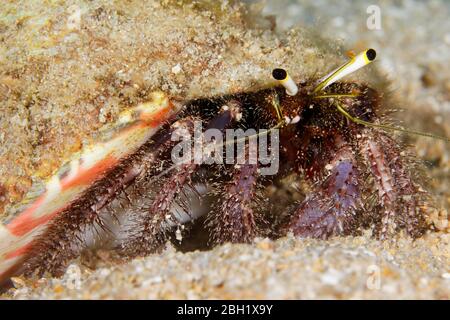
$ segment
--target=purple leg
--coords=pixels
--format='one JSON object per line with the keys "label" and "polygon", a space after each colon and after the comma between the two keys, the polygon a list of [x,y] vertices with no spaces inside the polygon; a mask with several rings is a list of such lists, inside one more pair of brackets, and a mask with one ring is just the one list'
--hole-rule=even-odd
{"label": "purple leg", "polygon": [[327,177],[324,180],[317,184],[314,190],[294,211],[288,227],[297,236],[303,237],[326,238],[335,235],[342,235],[350,233],[354,228],[356,217],[356,212],[362,205],[360,199],[360,194],[358,182],[359,175],[355,158],[351,148],[347,143],[341,142],[338,149],[330,163],[326,165],[325,169],[329,172]]}

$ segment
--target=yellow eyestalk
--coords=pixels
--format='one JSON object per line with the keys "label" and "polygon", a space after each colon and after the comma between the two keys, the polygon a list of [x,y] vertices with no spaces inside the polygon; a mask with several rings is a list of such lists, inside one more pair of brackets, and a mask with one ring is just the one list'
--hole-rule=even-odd
{"label": "yellow eyestalk", "polygon": [[286,70],[279,68],[277,68],[272,71],[272,75],[276,81],[277,80],[286,90],[286,93],[291,96],[292,96],[296,95],[298,91],[298,87],[297,86],[293,80],[289,75]]}
{"label": "yellow eyestalk", "polygon": [[331,84],[367,65],[375,59],[376,55],[376,51],[373,49],[369,49],[362,52],[357,55],[350,60],[327,75],[321,79],[319,84],[315,88],[311,94],[316,94]]}

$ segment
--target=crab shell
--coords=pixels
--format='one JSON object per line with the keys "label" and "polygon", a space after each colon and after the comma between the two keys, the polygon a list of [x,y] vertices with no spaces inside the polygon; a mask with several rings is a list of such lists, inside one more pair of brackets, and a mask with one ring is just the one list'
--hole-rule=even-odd
{"label": "crab shell", "polygon": [[22,205],[22,209],[8,222],[4,225],[0,225],[0,282],[10,276],[19,266],[33,245],[33,241],[47,228],[52,220],[84,192],[87,188],[100,179],[111,169],[123,159],[134,152],[154,134],[168,119],[179,111],[181,107],[179,103],[172,101],[163,92],[151,92],[149,101],[123,111],[116,122],[112,125],[108,125],[102,128],[99,133],[99,138],[97,142],[84,148],[63,165],[46,183],[43,192],[33,199]]}

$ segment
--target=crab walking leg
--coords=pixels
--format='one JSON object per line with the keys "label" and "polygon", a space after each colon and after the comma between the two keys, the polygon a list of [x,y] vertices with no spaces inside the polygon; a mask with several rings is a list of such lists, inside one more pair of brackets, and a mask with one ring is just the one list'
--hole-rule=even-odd
{"label": "crab walking leg", "polygon": [[190,178],[196,169],[198,165],[193,163],[181,165],[176,172],[163,182],[164,185],[149,207],[145,209],[145,214],[140,216],[136,220],[138,227],[133,229],[133,233],[129,233],[128,239],[122,246],[122,251],[127,255],[131,257],[139,256],[143,256],[156,251],[166,242],[168,230],[174,218],[172,211],[173,204],[177,197],[185,188],[191,184]]}
{"label": "crab walking leg", "polygon": [[384,133],[365,130],[362,135],[361,142],[362,153],[370,168],[371,173],[374,178],[376,187],[378,194],[379,210],[381,210],[381,226],[377,233],[381,239],[385,239],[390,235],[398,228],[405,227],[408,234],[414,237],[420,236],[425,229],[426,223],[424,219],[424,214],[420,205],[422,199],[426,197],[425,192],[418,186],[413,183],[409,173],[404,164],[405,159],[401,156],[401,152],[398,144]]}
{"label": "crab walking leg", "polygon": [[250,164],[247,157],[246,163],[235,167],[232,180],[222,189],[224,196],[220,198],[218,204],[210,214],[209,221],[209,225],[211,229],[211,235],[214,243],[218,244],[228,242],[238,243],[251,242],[257,234],[257,222],[256,216],[258,211],[254,210],[256,202],[256,192],[257,186],[258,168],[257,164]]}
{"label": "crab walking leg", "polygon": [[[381,214],[381,229],[379,232],[381,239],[384,239],[388,234],[392,232],[394,227],[395,207],[395,203],[397,199],[397,194],[394,186],[395,184],[395,180],[392,174],[389,162],[383,149],[373,140],[367,138],[363,139],[363,143],[362,147],[365,158],[370,167],[371,172],[375,179],[375,182],[378,193],[378,200],[381,206],[382,213]],[[368,137],[366,133],[365,137]]]}
{"label": "crab walking leg", "polygon": [[0,283],[16,272],[27,254],[32,250],[34,241],[37,237],[45,232],[51,222],[62,213],[70,209],[73,202],[83,196],[90,186],[105,177],[106,173],[119,164],[121,160],[134,153],[171,117],[179,110],[181,106],[170,101],[167,96],[160,92],[152,92],[150,101],[129,109],[121,113],[116,123],[106,126],[100,130],[97,142],[85,148],[66,163],[47,182],[44,192],[34,199],[26,200],[22,207],[17,213],[10,213],[14,217],[5,225],[0,227]]}
{"label": "crab walking leg", "polygon": [[[173,219],[171,212],[174,202],[177,197],[190,183],[190,177],[198,165],[190,162],[188,163],[179,163],[174,166],[170,172],[169,177],[160,177],[158,183],[162,186],[148,207],[143,208],[142,212],[137,212],[137,216],[134,219],[134,223],[130,230],[125,231],[127,234],[126,239],[120,246],[119,250],[129,257],[143,256],[159,249],[161,245],[165,243],[166,239],[168,228]],[[181,131],[184,136],[189,136],[193,134],[194,128],[194,118],[186,118],[177,122],[175,126]],[[159,158],[170,159],[170,155],[176,143],[168,138],[159,150]]]}
{"label": "crab walking leg", "polygon": [[311,196],[309,196],[296,208],[288,225],[288,230],[291,230],[296,236],[318,238],[327,238],[334,235],[346,235],[352,228],[352,224],[355,222],[357,210],[362,207],[358,180],[359,174],[355,157],[350,145],[342,141],[331,162],[327,165],[328,175],[323,181],[317,184]]}
{"label": "crab walking leg", "polygon": [[[126,241],[122,243],[120,250],[126,255],[130,257],[143,256],[156,251],[166,242],[169,231],[176,225],[182,224],[183,222],[180,216],[174,213],[174,208],[178,206],[186,213],[190,214],[191,208],[186,207],[182,202],[183,193],[187,190],[194,190],[191,179],[192,175],[196,172],[201,164],[192,159],[183,163],[176,164],[167,178],[161,178],[161,184],[162,186],[148,208],[136,218],[135,224],[132,229],[128,234]],[[237,116],[237,107],[227,107],[218,115],[210,120],[205,129],[215,129],[222,131],[230,125]],[[188,117],[178,121],[177,127],[183,127],[184,135],[193,136],[195,128],[195,118]],[[162,157],[168,158],[167,154],[172,153],[174,145],[168,143],[162,151]],[[192,219],[185,219],[186,222]],[[196,214],[191,214],[192,218]]]}

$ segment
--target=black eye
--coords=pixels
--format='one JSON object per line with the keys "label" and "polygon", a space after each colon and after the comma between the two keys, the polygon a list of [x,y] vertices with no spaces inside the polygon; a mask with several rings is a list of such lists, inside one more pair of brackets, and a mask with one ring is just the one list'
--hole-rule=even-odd
{"label": "black eye", "polygon": [[286,70],[279,68],[277,68],[272,71],[272,76],[277,80],[282,80],[286,79],[287,75],[287,74]]}
{"label": "black eye", "polygon": [[373,61],[375,59],[376,55],[376,51],[373,49],[368,49],[366,53],[367,58],[369,61]]}

